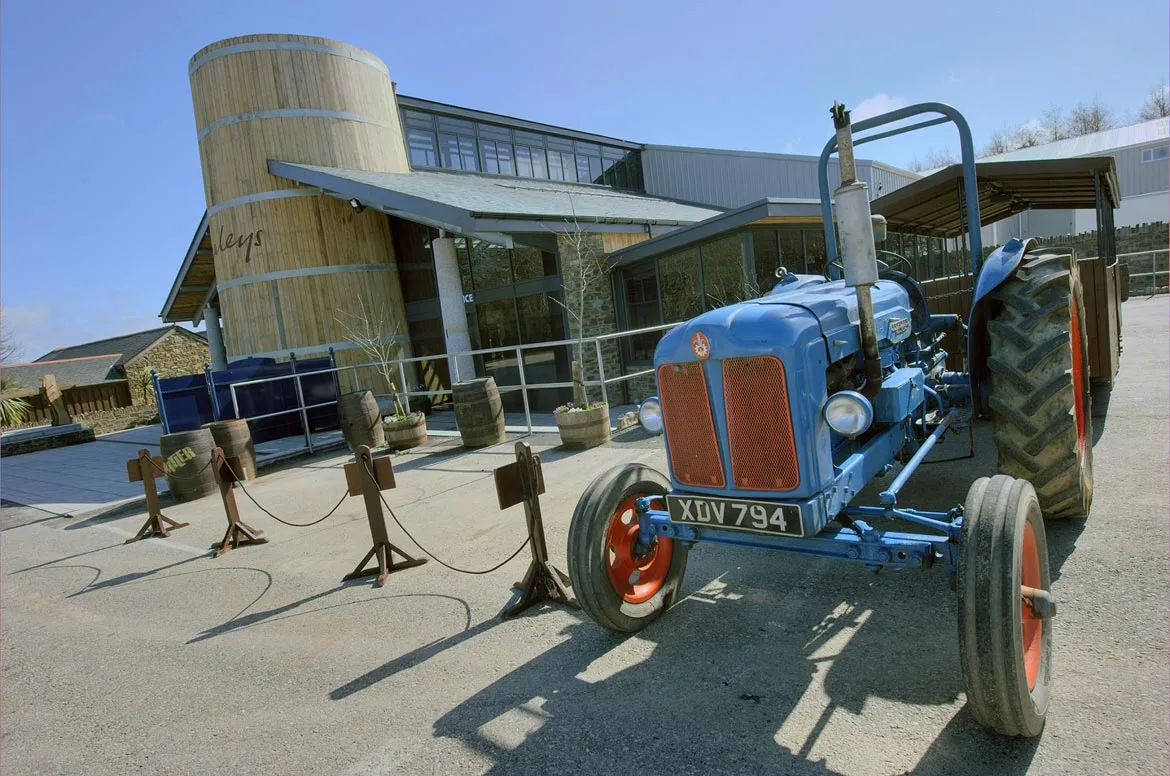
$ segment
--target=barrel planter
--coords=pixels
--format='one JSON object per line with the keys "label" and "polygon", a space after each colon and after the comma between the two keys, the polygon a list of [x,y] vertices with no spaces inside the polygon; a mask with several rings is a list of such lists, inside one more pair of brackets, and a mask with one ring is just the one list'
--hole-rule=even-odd
{"label": "barrel planter", "polygon": [[247,480],[254,480],[257,476],[255,450],[250,429],[245,419],[229,419],[206,424],[202,426],[210,431],[216,446],[220,447],[227,458],[235,457],[239,458],[240,466],[237,475]]}
{"label": "barrel planter", "polygon": [[502,403],[494,378],[488,377],[456,383],[453,387],[454,407],[457,424],[465,447],[484,447],[505,441],[505,421]]}
{"label": "barrel planter", "polygon": [[608,405],[604,404],[595,408],[580,410],[556,411],[554,416],[563,446],[574,449],[582,449],[599,445],[610,441],[611,435]]}
{"label": "barrel planter", "polygon": [[427,440],[427,432],[425,416],[422,412],[414,412],[403,419],[395,420],[388,420],[383,423],[383,428],[387,447],[393,450],[409,449],[419,446]]}
{"label": "barrel planter", "polygon": [[363,445],[373,448],[379,448],[385,446],[385,439],[378,402],[371,391],[358,391],[342,395],[338,402],[338,410],[341,428],[344,438],[352,451]]}
{"label": "barrel planter", "polygon": [[160,450],[163,461],[165,476],[170,494],[179,502],[194,500],[219,491],[212,465],[212,452],[216,446],[211,430],[204,428],[162,435],[160,442]]}

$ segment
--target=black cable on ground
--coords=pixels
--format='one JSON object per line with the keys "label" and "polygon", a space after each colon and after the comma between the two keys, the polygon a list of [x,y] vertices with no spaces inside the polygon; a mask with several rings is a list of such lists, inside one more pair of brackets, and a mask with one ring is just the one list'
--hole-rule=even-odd
{"label": "black cable on ground", "polygon": [[407,537],[412,542],[425,554],[440,565],[455,572],[471,575],[482,575],[494,572],[513,560],[527,547],[531,539],[529,535],[525,540],[508,558],[496,565],[486,570],[469,570],[460,568],[445,562],[437,557],[433,553],[418,542],[409,532],[401,522],[383,496],[378,495],[394,521]]}
{"label": "black cable on ground", "polygon": [[252,503],[265,514],[280,523],[293,527],[309,527],[318,524],[333,515],[342,504],[348,496],[348,490],[331,510],[322,517],[311,522],[305,523],[296,523],[285,520],[277,516],[259,504],[253,496],[246,490],[243,481],[229,465],[229,469],[239,485],[241,490]]}

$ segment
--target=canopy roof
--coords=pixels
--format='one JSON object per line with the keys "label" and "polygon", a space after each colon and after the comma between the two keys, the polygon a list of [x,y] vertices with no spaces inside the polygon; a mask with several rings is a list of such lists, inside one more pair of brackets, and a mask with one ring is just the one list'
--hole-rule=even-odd
{"label": "canopy roof", "polygon": [[[1117,208],[1121,198],[1113,157],[1085,157],[1080,158],[994,162],[978,162],[976,167],[979,195],[981,225],[991,224],[1030,209],[1095,209],[1097,205],[1097,180],[1108,207]],[[872,201],[872,212],[886,217],[890,231],[945,237],[956,237],[966,232],[962,187],[962,165],[954,164]]]}

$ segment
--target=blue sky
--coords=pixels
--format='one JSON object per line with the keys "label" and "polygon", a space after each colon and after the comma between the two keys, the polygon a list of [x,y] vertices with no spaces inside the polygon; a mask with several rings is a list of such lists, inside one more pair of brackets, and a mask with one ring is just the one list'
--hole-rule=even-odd
{"label": "blue sky", "polygon": [[[875,109],[926,100],[948,101],[966,114],[980,146],[994,130],[1039,118],[1045,108],[1098,98],[1122,118],[1133,117],[1149,89],[1167,76],[1169,15],[1166,0],[986,2],[841,2],[824,6],[766,2],[479,3],[169,2],[39,2],[11,0],[0,9],[0,299],[29,360],[52,348],[159,325],[158,315],[205,205],[186,65],[194,51],[221,37],[260,32],[293,32],[335,38],[369,49],[385,60],[402,93],[644,142],[816,154],[831,130],[827,109],[834,99]],[[937,129],[864,147],[863,155],[901,166],[932,148],[954,147],[953,130]],[[827,12],[851,5],[848,18],[834,20]]]}

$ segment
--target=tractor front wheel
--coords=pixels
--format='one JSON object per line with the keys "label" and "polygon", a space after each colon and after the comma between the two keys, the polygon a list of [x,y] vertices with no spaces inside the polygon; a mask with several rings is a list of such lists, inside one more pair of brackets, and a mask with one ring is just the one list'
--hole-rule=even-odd
{"label": "tractor front wheel", "polygon": [[1042,619],[1032,605],[1032,596],[1047,596],[1051,584],[1043,519],[1035,490],[1027,481],[1002,475],[977,480],[971,487],[964,508],[958,565],[958,643],[969,706],[978,723],[1005,735],[1035,737],[1043,728],[1049,700],[1052,608]]}
{"label": "tractor front wheel", "polygon": [[630,633],[641,630],[673,603],[681,585],[687,562],[687,548],[668,538],[656,537],[649,547],[638,547],[639,524],[635,504],[637,497],[664,496],[670,486],[669,480],[655,470],[637,463],[612,468],[595,479],[582,495],[572,517],[568,539],[568,565],[574,591],[583,610],[599,624],[612,631]]}
{"label": "tractor front wheel", "polygon": [[1045,518],[1088,517],[1092,499],[1092,418],[1090,400],[1088,339],[1081,285],[1076,267],[1069,257],[1050,254],[1026,254],[1016,274],[989,296],[997,308],[987,326],[991,380],[988,403],[993,414],[999,473],[1027,479],[1034,485]]}

